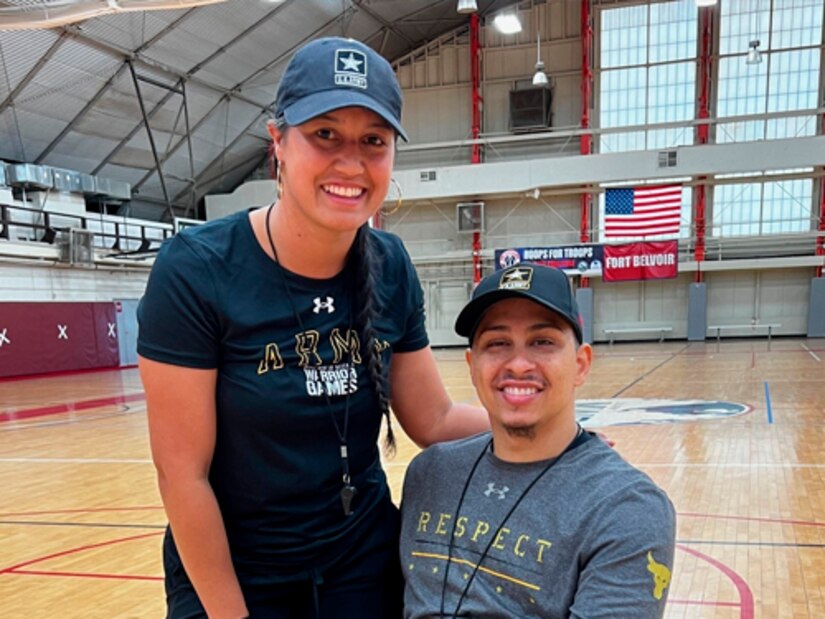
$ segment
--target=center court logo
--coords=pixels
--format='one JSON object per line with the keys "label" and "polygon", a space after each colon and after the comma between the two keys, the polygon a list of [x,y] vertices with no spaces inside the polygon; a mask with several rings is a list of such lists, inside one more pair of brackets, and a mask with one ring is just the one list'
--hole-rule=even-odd
{"label": "center court logo", "polygon": [[334,81],[336,85],[354,87],[362,89],[367,89],[368,85],[367,78],[367,58],[365,54],[357,50],[351,49],[337,49],[335,55],[335,66]]}
{"label": "center court logo", "polygon": [[583,427],[600,427],[626,425],[674,423],[724,419],[751,412],[752,407],[742,403],[726,401],[684,400],[631,398],[619,398],[607,400],[577,400],[576,405],[576,419]]}

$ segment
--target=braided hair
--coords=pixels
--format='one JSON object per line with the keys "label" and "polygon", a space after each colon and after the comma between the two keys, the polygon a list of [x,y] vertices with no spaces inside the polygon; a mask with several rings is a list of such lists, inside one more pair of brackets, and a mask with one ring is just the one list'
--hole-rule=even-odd
{"label": "braided hair", "polygon": [[396,445],[390,414],[388,381],[384,371],[381,349],[373,323],[377,317],[377,311],[374,294],[377,271],[380,265],[374,252],[368,223],[359,228],[350,252],[350,262],[354,275],[355,289],[361,301],[361,306],[355,317],[356,326],[361,344],[363,358],[378,398],[379,409],[386,419],[387,431],[384,444],[387,452],[394,453]]}

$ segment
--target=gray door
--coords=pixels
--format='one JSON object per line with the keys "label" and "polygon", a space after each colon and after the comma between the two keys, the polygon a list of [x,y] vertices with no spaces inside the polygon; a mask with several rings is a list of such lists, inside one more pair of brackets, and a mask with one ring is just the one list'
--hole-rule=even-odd
{"label": "gray door", "polygon": [[120,362],[120,367],[129,366],[133,366],[137,364],[137,335],[138,331],[136,315],[138,303],[138,299],[119,299],[115,300]]}

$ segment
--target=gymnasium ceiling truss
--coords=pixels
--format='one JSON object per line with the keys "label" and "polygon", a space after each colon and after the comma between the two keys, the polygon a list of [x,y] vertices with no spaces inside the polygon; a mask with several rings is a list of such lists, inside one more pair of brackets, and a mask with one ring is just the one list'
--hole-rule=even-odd
{"label": "gymnasium ceiling truss", "polygon": [[[268,140],[264,123],[273,108],[275,88],[292,52],[311,38],[330,35],[352,37],[366,42],[390,59],[399,58],[466,23],[468,18],[456,13],[456,0],[286,0],[277,3],[261,0],[167,0],[151,1],[33,0],[25,2],[0,2],[0,159],[51,165],[131,183],[136,201],[157,205],[157,218],[186,214],[206,192],[230,191],[265,159]],[[545,0],[479,0],[479,15],[483,16],[510,4],[531,5]],[[52,15],[60,6],[68,18],[48,30],[37,25],[36,16]],[[99,10],[96,16],[81,22],[70,18],[88,10]],[[129,10],[151,5],[165,10]],[[26,10],[32,17],[29,26],[24,21]]]}

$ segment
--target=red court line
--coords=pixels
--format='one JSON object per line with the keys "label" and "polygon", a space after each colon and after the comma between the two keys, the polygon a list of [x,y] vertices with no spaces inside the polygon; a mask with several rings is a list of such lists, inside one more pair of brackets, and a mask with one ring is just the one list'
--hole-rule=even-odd
{"label": "red court line", "polygon": [[124,575],[114,574],[83,573],[73,572],[58,572],[31,570],[11,570],[6,573],[21,575],[53,576],[66,577],[95,578],[107,579],[128,580],[157,581],[163,581],[164,577],[156,576]]}
{"label": "red court line", "polygon": [[137,364],[131,365],[73,370],[65,370],[50,372],[46,372],[42,373],[0,377],[0,383],[6,382],[23,381],[44,378],[51,378],[84,374],[106,372],[110,372],[138,368]]}
{"label": "red court line", "polygon": [[61,514],[84,513],[116,512],[129,511],[162,510],[163,506],[137,506],[135,507],[99,508],[66,509],[56,510],[46,510],[22,512],[0,513],[0,518],[5,518],[25,516],[48,515]]}
{"label": "red court line", "polygon": [[164,534],[164,531],[148,533],[122,538],[119,538],[98,543],[83,546],[54,553],[26,561],[0,570],[0,574],[9,573],[13,573],[21,568],[55,558],[66,556],[88,550],[141,539]]}
{"label": "red court line", "polygon": [[36,408],[0,412],[0,422],[4,422],[20,420],[75,411],[79,411],[96,408],[137,401],[143,401],[146,397],[145,393],[140,393],[130,394],[62,404]]}
{"label": "red court line", "polygon": [[804,526],[825,527],[825,522],[806,521],[783,519],[726,515],[679,512],[678,517],[689,517],[704,518],[725,519],[749,521],[783,524],[788,524]]}
{"label": "red court line", "polygon": [[675,545],[680,550],[705,561],[719,570],[729,578],[739,593],[740,603],[735,605],[740,607],[740,619],[754,619],[754,600],[753,595],[747,583],[741,576],[726,565],[715,559],[709,556],[680,544]]}

